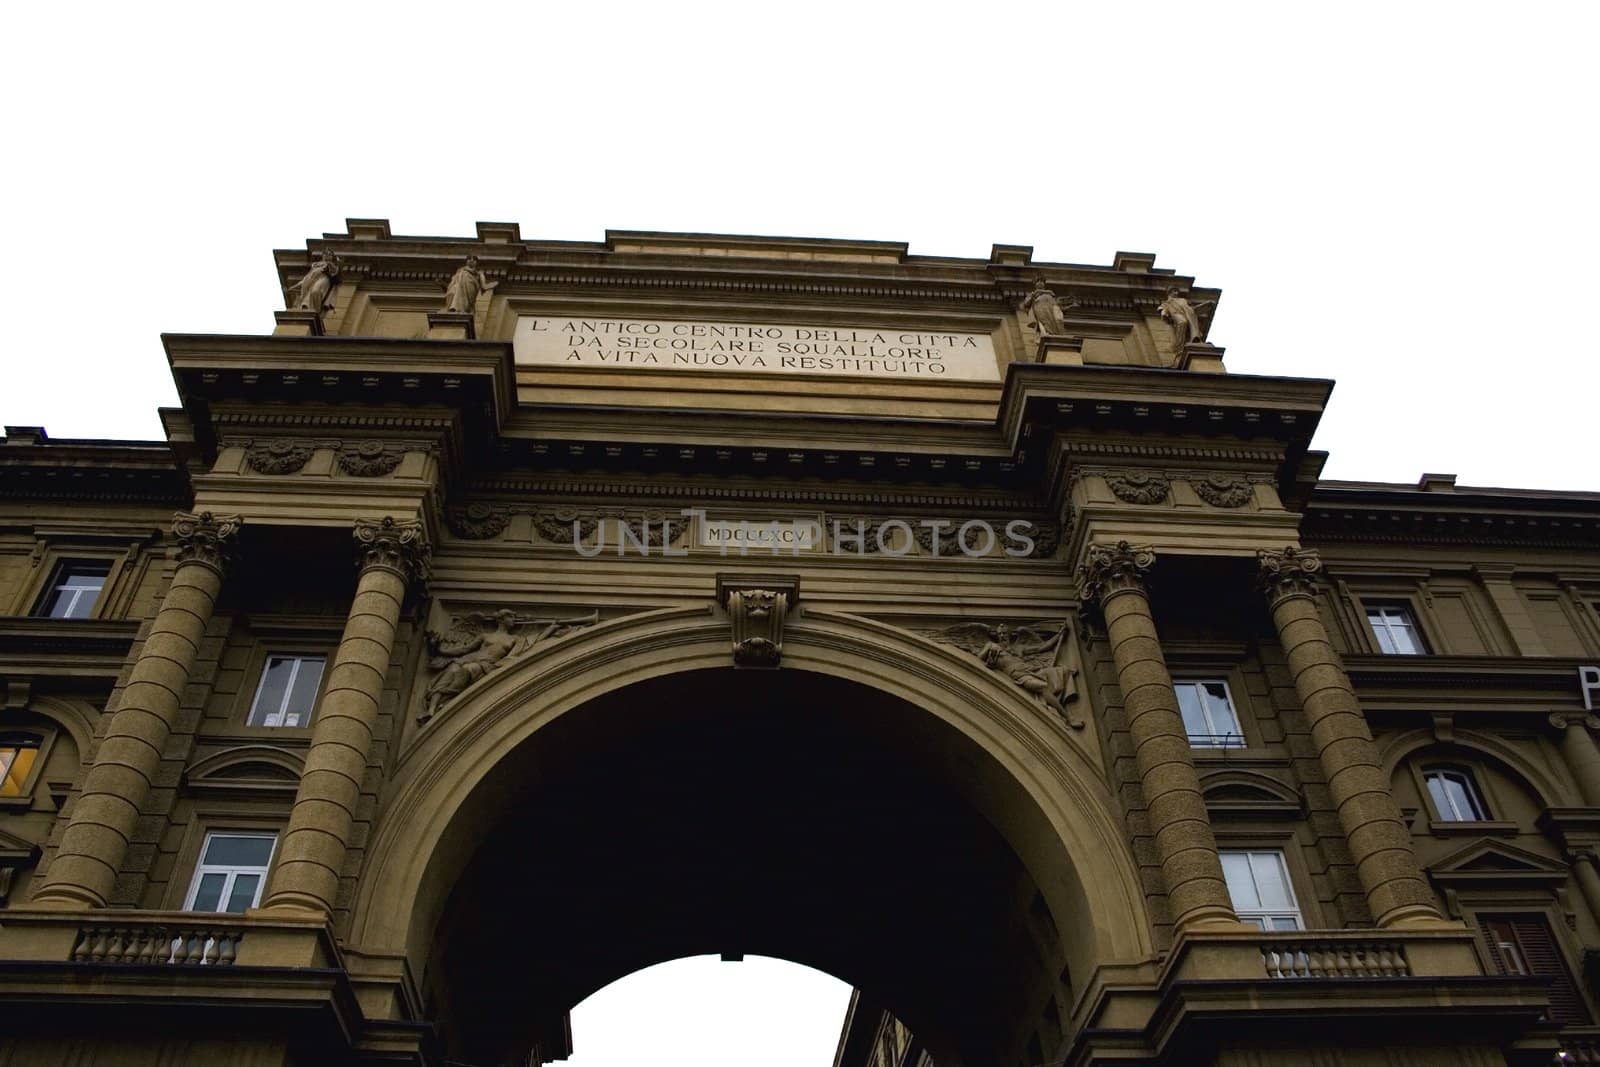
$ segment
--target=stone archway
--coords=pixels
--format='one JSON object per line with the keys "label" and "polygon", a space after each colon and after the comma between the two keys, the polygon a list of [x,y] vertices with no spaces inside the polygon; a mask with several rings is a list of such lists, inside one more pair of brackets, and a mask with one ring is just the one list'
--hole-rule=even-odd
{"label": "stone archway", "polygon": [[[691,952],[751,952],[807,963],[876,992],[952,1064],[981,1061],[993,1034],[1042,1009],[1047,992],[1038,983],[983,1006],[983,1026],[950,1027],[949,1017],[982,991],[959,982],[926,983],[943,952],[953,967],[1004,973],[997,952],[1033,953],[1035,971],[1068,970],[1081,982],[1093,962],[1142,960],[1152,953],[1141,888],[1111,797],[1063,724],[974,661],[891,626],[852,616],[808,611],[785,631],[784,666],[777,672],[734,671],[727,627],[704,610],[676,609],[637,615],[573,635],[478,683],[403,754],[357,890],[349,940],[360,952],[405,954],[454,1040],[481,1038],[491,1023],[476,1011],[506,980],[479,987],[449,957],[486,958],[564,975],[542,982],[542,1011],[564,1011],[590,991],[643,966]],[[768,904],[728,927],[705,917],[731,911],[673,897],[683,930],[661,932],[678,921],[654,907],[661,890],[604,898],[610,918],[588,942],[566,944],[563,964],[542,955],[574,923],[598,923],[596,915],[575,916],[605,892],[562,896],[549,888],[559,871],[599,862],[586,834],[622,840],[595,881],[613,886],[641,876],[624,859],[648,851],[690,813],[751,807],[762,830],[744,826],[707,845],[691,841],[670,854],[698,879],[748,862]],[[928,904],[889,935],[898,911],[864,882],[891,868],[896,837],[939,885],[893,874],[884,892]],[[694,788],[665,808],[649,791],[658,757],[693,763]],[[797,767],[828,764],[837,752],[852,752],[861,764],[829,790],[815,789]],[[821,865],[794,859],[821,847],[809,824],[832,819],[836,844]],[[874,820],[886,837],[884,866],[870,866],[871,838],[857,831]],[[579,833],[547,814],[574,805],[586,810]],[[774,807],[766,782],[789,780],[788,807]],[[883,945],[869,952],[856,947],[872,938],[873,907],[883,923]],[[1001,946],[1007,922],[1033,931],[1016,944]],[[963,894],[945,923],[932,902]],[[479,1057],[506,1051],[490,1040],[471,1047]],[[799,881],[816,896],[785,895]],[[807,919],[808,900],[830,902]],[[826,930],[853,931],[830,945]]]}

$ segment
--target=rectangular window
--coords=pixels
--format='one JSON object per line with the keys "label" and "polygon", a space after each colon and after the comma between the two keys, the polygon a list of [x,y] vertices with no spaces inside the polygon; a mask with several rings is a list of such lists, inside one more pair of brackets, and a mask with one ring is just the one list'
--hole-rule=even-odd
{"label": "rectangular window", "polygon": [[1425,654],[1426,650],[1408,607],[1394,604],[1375,604],[1366,606],[1367,617],[1381,651],[1385,654],[1399,654],[1408,655]]}
{"label": "rectangular window", "polygon": [[1226,682],[1219,680],[1188,680],[1174,683],[1188,738],[1192,746],[1199,748],[1222,748],[1245,747],[1245,742]]}
{"label": "rectangular window", "polygon": [[1425,769],[1423,775],[1433,804],[1440,820],[1450,822],[1474,822],[1487,820],[1487,808],[1479,794],[1470,772],[1464,769],[1435,767]]}
{"label": "rectangular window", "polygon": [[1479,915],[1478,921],[1490,949],[1491,962],[1498,974],[1543,977],[1551,978],[1549,1019],[1564,1025],[1587,1025],[1591,1020],[1568,970],[1550,926],[1543,915],[1529,914]]}
{"label": "rectangular window", "polygon": [[1283,853],[1276,850],[1224,850],[1220,852],[1226,883],[1235,911],[1240,921],[1270,931],[1303,929],[1304,925],[1291,885]]}
{"label": "rectangular window", "polygon": [[109,564],[89,561],[67,561],[58,566],[48,591],[35,614],[43,617],[80,619],[90,617],[110,571]]}
{"label": "rectangular window", "polygon": [[184,911],[241,913],[258,904],[276,842],[276,835],[271,833],[207,833]]}
{"label": "rectangular window", "polygon": [[36,737],[0,737],[0,797],[22,797],[24,788],[39,751],[40,743]]}
{"label": "rectangular window", "polygon": [[305,727],[310,722],[325,663],[325,657],[318,655],[275,655],[268,656],[248,719],[248,725],[272,727]]}

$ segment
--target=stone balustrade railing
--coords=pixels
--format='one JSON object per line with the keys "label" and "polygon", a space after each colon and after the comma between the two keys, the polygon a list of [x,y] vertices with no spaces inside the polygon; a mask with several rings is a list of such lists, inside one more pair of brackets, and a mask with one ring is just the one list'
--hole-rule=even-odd
{"label": "stone balustrade railing", "polygon": [[1373,938],[1359,940],[1322,938],[1313,935],[1275,934],[1259,946],[1267,976],[1273,979],[1306,978],[1371,978],[1404,977],[1411,974],[1403,941]]}
{"label": "stone balustrade railing", "polygon": [[70,957],[73,962],[226,966],[235,963],[243,929],[189,926],[93,924],[81,927]]}

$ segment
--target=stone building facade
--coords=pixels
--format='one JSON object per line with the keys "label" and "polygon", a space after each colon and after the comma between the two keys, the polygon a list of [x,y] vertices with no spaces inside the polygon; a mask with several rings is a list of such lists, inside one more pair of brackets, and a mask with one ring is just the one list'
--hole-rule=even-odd
{"label": "stone building facade", "polygon": [[1028,247],[997,245],[988,260],[917,256],[897,243],[613,232],[601,243],[525,240],[515,224],[480,224],[475,239],[396,237],[383,220],[350,220],[347,230],[276,255],[287,304],[270,336],[165,336],[182,406],[163,411],[165,442],[62,440],[11,427],[0,450],[0,761],[0,1060],[21,1064],[530,1064],[571,1053],[570,1007],[639,967],[693,953],[768,954],[819,967],[858,987],[839,1047],[839,1067],[1139,1064],[1535,1064],[1600,1062],[1600,756],[1590,704],[1600,692],[1600,495],[1460,487],[1447,475],[1399,485],[1323,481],[1312,440],[1331,382],[1230,374],[1205,331],[1218,295],[1136,253],[1104,266],[1035,263]]}

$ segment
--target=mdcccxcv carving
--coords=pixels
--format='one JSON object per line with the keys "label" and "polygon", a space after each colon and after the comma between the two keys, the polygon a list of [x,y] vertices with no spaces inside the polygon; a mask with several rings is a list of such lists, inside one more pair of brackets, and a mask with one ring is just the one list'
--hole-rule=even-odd
{"label": "mdcccxcv carving", "polygon": [[428,631],[426,638],[432,656],[428,666],[437,673],[425,690],[424,707],[416,721],[424,723],[473,683],[535,647],[596,623],[598,611],[579,617],[547,617],[521,614],[506,608],[491,613],[477,612],[452,617],[446,632]]}
{"label": "mdcccxcv carving", "polygon": [[990,669],[1007,677],[1042,705],[1060,713],[1073,729],[1082,729],[1085,723],[1070,707],[1078,698],[1077,680],[1078,668],[1062,662],[1064,653],[1070,653],[1072,647],[1070,622],[1064,621],[1057,627],[1006,624],[966,623],[921,632],[937,642],[953,645],[979,658]]}

